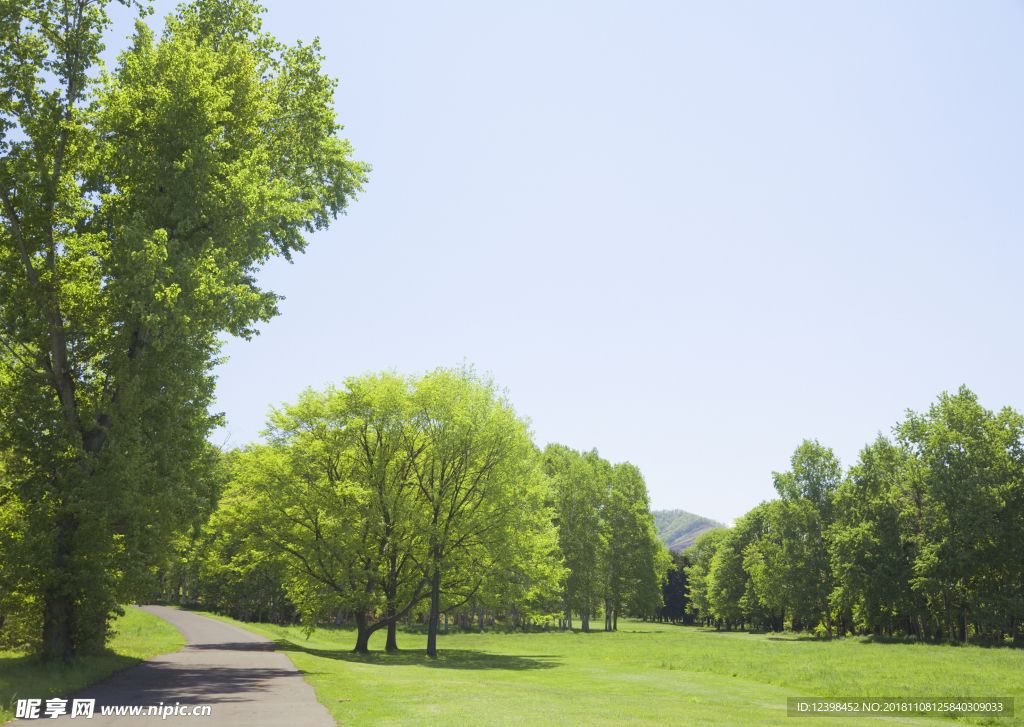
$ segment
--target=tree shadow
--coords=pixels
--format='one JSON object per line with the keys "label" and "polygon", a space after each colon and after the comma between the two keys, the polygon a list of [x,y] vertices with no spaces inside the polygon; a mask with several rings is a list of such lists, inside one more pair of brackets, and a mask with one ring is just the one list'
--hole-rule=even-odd
{"label": "tree shadow", "polygon": [[201,643],[194,643],[186,645],[183,649],[185,651],[197,650],[201,651],[206,650],[211,650],[259,652],[272,652],[278,649],[275,643],[270,641],[263,642],[223,642]]}
{"label": "tree shadow", "polygon": [[108,648],[100,652],[80,655],[73,664],[50,664],[45,662],[39,654],[23,654],[0,659],[0,709],[13,709],[16,700],[20,698],[58,697],[68,695],[92,683],[139,664],[140,658],[117,654]]}
{"label": "tree shadow", "polygon": [[469,670],[502,670],[521,671],[557,668],[562,657],[551,655],[518,655],[500,654],[464,649],[439,649],[439,656],[435,659],[428,658],[422,650],[392,652],[372,651],[367,654],[359,654],[349,650],[329,650],[308,648],[285,639],[278,639],[277,650],[283,652],[299,652],[313,656],[352,663],[380,666],[418,666],[436,669]]}

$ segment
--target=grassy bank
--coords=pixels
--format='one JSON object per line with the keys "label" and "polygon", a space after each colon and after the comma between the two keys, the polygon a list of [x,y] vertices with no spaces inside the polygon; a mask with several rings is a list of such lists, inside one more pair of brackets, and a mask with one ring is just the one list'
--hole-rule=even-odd
{"label": "grassy bank", "polygon": [[0,652],[0,724],[13,719],[16,700],[20,698],[39,698],[43,700],[56,697],[66,697],[89,685],[156,655],[177,650],[186,644],[176,628],[154,615],[132,608],[126,608],[124,617],[118,619],[116,626],[117,634],[103,654],[80,657],[72,667],[49,667],[41,663],[37,657],[17,652]]}
{"label": "grassy bank", "polygon": [[[354,631],[346,627],[320,628],[308,641],[298,628],[253,624],[239,624],[274,639],[306,677],[340,725],[583,724],[608,725],[793,725],[846,725],[890,723],[933,725],[949,724],[951,720],[931,717],[887,717],[795,718],[785,715],[786,697],[811,697],[941,699],[1016,697],[1019,710],[1024,711],[1024,650],[917,644],[880,644],[864,638],[823,641],[798,637],[724,632],[621,620],[618,633],[452,634],[439,637],[440,659],[425,659],[425,635],[415,631],[399,632],[400,654],[384,654],[384,632],[373,635],[370,656],[353,655]],[[1024,724],[1020,716],[996,724]]]}

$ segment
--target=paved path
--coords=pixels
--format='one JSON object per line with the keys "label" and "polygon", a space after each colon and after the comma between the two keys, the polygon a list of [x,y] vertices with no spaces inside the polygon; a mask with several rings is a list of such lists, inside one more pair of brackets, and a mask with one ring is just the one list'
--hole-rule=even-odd
{"label": "paved path", "polygon": [[[188,645],[177,652],[157,656],[76,694],[72,698],[96,698],[94,718],[84,722],[80,716],[68,724],[80,723],[84,727],[104,727],[108,725],[187,724],[208,727],[243,725],[247,727],[336,727],[335,721],[285,654],[274,651],[275,645],[271,640],[230,624],[191,613],[159,606],[143,606],[143,610],[161,617],[179,629]],[[161,704],[210,705],[210,716],[101,716],[100,706],[140,705],[147,707]],[[66,714],[59,720],[71,720]]]}

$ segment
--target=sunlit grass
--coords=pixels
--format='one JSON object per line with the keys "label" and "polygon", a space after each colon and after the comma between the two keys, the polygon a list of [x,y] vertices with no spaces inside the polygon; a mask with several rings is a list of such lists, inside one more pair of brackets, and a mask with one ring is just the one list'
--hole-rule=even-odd
{"label": "sunlit grass", "polygon": [[[439,637],[440,658],[432,661],[424,656],[426,636],[418,629],[399,631],[400,654],[384,654],[384,632],[375,633],[368,657],[351,653],[356,638],[352,627],[322,627],[307,640],[299,628],[257,624],[239,624],[278,641],[338,721],[346,725],[496,725],[500,724],[579,725],[732,725],[799,724],[849,725],[884,722],[936,725],[936,718],[881,717],[795,718],[785,715],[786,697],[944,699],[1015,697],[1024,709],[1024,650],[921,644],[880,644],[867,639],[818,640],[698,629],[621,620],[619,633],[453,633]],[[997,724],[1024,724],[1020,717]]]}
{"label": "sunlit grass", "polygon": [[132,608],[125,608],[125,615],[116,622],[117,634],[102,654],[79,657],[71,667],[45,665],[35,656],[17,652],[0,652],[0,724],[13,719],[16,699],[37,698],[44,700],[56,697],[66,697],[113,674],[154,656],[176,650],[184,646],[185,642],[178,630],[157,616]]}

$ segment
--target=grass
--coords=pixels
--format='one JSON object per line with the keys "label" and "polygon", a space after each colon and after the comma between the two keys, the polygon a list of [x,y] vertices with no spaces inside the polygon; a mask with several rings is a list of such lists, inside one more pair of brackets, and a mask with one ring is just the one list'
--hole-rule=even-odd
{"label": "grass", "polygon": [[0,725],[12,719],[17,699],[66,697],[113,674],[154,656],[182,648],[186,643],[177,629],[158,617],[134,608],[125,608],[125,615],[116,621],[116,635],[102,654],[80,657],[72,667],[45,665],[35,656],[17,652],[0,652]]}
{"label": "grass", "polygon": [[[299,629],[265,624],[237,624],[278,641],[340,725],[779,725],[847,725],[888,723],[934,725],[949,724],[949,717],[786,717],[786,697],[944,699],[1013,697],[1024,712],[1024,649],[880,642],[856,638],[826,641],[787,635],[759,635],[620,620],[617,633],[455,633],[439,637],[440,658],[431,661],[424,656],[426,636],[418,631],[399,631],[399,654],[383,653],[384,631],[374,634],[369,656],[353,655],[354,629],[345,626],[321,628],[308,641]],[[973,723],[1024,724],[1021,715],[1014,719],[962,720]]]}

